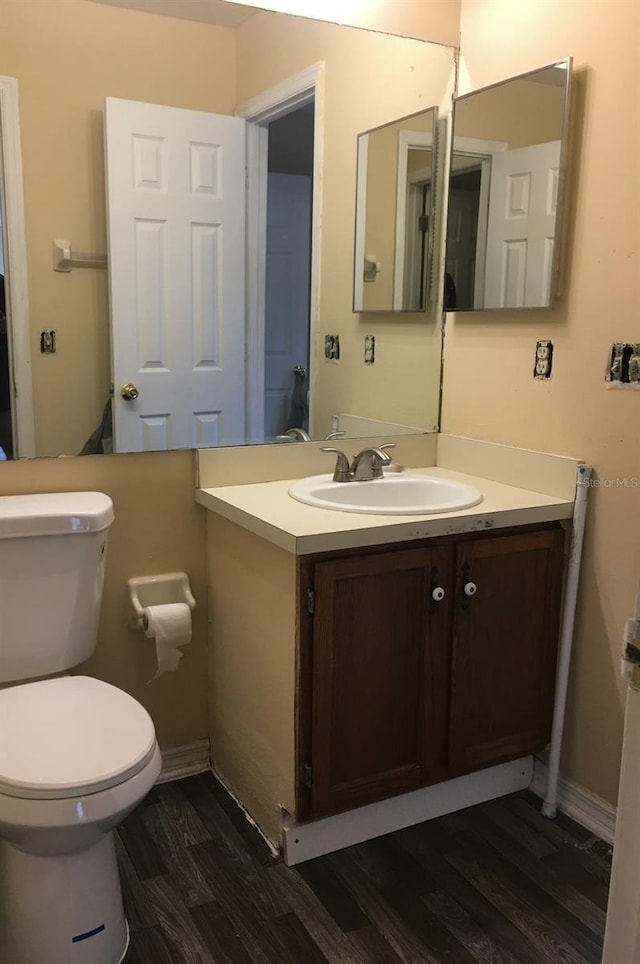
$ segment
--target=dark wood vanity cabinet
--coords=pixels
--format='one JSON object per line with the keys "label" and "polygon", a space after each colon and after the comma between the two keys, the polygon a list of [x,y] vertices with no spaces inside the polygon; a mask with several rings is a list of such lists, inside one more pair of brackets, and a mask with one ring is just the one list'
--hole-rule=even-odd
{"label": "dark wood vanity cabinet", "polygon": [[483,533],[421,543],[416,548],[395,547],[305,559],[300,568],[298,747],[298,819],[308,819],[357,807],[541,749],[550,738],[563,562],[563,530],[556,524],[496,536]]}

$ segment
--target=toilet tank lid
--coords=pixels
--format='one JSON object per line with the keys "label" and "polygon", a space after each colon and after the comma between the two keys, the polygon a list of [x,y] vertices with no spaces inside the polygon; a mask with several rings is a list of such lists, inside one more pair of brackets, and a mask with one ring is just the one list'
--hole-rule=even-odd
{"label": "toilet tank lid", "polygon": [[40,494],[7,496],[0,497],[0,539],[33,536],[88,533],[101,531],[109,527],[114,519],[113,504],[109,496],[99,492],[61,492]]}

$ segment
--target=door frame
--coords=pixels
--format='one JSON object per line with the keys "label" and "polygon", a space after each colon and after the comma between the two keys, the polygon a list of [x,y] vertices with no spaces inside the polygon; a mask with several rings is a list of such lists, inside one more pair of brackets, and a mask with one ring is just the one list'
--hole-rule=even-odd
{"label": "door frame", "polygon": [[[408,212],[413,200],[407,196],[407,182],[408,154],[410,149],[433,150],[434,136],[429,132],[400,130],[398,140],[395,242],[395,254],[393,311],[402,311],[404,302],[405,272],[406,225]],[[427,275],[431,275],[432,255],[432,240],[433,232],[430,227],[427,253],[426,251]],[[408,253],[412,264],[415,259],[415,253],[411,249]],[[427,302],[431,301],[432,292],[430,290]]]}
{"label": "door frame", "polygon": [[[452,154],[465,155],[474,160],[474,166],[479,163],[481,170],[481,178],[476,250],[476,260],[474,294],[474,304],[483,304],[484,297],[489,197],[489,192],[491,173],[491,155],[508,150],[508,142],[465,137],[453,137]],[[451,168],[450,173],[450,179],[464,168]]]}
{"label": "door frame", "polygon": [[247,121],[247,178],[246,347],[247,420],[246,437],[248,442],[264,442],[264,377],[266,245],[268,150],[268,124],[309,103],[314,102],[314,134],[310,289],[309,310],[309,424],[313,425],[313,360],[319,311],[322,178],[324,111],[324,62],[318,62],[237,106],[235,113]]}
{"label": "door frame", "polygon": [[3,230],[5,265],[5,292],[7,308],[11,390],[11,410],[14,457],[27,458],[35,456],[35,438],[30,340],[30,324],[28,290],[26,233],[25,228],[23,182],[19,116],[18,85],[16,78],[2,76],[0,82],[0,188],[3,192],[4,207]]}

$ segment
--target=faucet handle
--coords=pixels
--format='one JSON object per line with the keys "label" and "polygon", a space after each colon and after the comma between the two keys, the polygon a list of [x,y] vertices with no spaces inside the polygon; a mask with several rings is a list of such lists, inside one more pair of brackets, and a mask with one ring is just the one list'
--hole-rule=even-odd
{"label": "faucet handle", "polygon": [[327,453],[333,453],[337,455],[336,464],[333,477],[333,481],[338,482],[347,482],[351,481],[351,476],[348,458],[341,450],[331,447],[321,447],[321,451]]}
{"label": "faucet handle", "polygon": [[[396,462],[392,460],[391,463],[385,466],[387,472],[400,473],[405,472],[405,467],[396,463]],[[396,447],[396,443],[393,442],[383,444],[379,447],[381,451],[384,451],[391,448]]]}

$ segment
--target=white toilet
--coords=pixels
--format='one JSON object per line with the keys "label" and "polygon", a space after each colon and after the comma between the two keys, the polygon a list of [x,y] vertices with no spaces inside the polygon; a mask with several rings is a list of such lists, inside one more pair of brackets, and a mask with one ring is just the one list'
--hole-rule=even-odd
{"label": "white toilet", "polygon": [[60,674],[87,659],[95,649],[103,582],[108,529],[113,520],[113,504],[105,494],[88,492],[0,497],[0,686],[0,794],[0,961],[10,964],[119,964],[128,947],[128,928],[123,911],[112,829],[143,799],[157,779],[162,764],[152,721],[143,706],[112,685],[84,676],[43,677]]}

